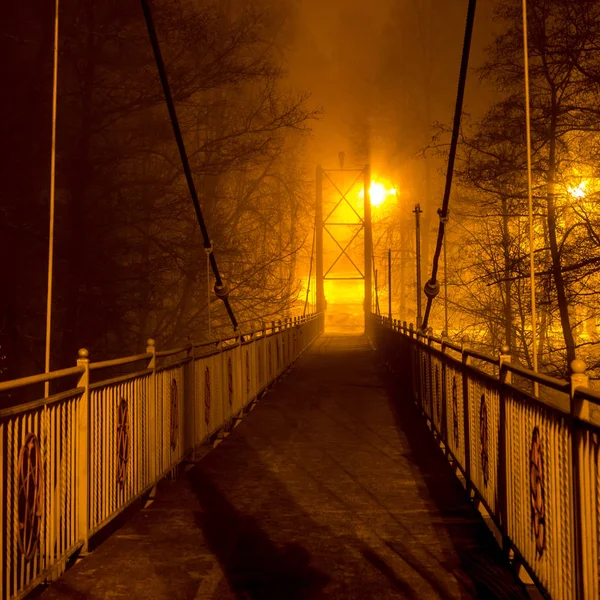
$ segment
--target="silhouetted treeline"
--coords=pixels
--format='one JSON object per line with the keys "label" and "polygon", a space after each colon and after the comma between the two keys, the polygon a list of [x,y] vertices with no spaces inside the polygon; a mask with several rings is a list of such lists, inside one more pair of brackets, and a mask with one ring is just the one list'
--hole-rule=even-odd
{"label": "silhouetted treeline", "polygon": [[[199,228],[186,187],[139,1],[103,0],[92,2],[69,0],[60,3],[60,21],[55,250],[52,348],[52,369],[74,364],[78,348],[87,347],[95,360],[142,351],[148,337],[156,338],[158,347],[177,345],[190,337],[201,339],[207,332],[207,265]],[[202,3],[181,0],[153,5],[156,26],[202,206],[220,268],[232,287],[232,303],[244,329],[281,312],[289,297],[295,297],[294,256],[310,224],[299,219],[307,205],[307,185],[301,156],[303,133],[314,113],[305,106],[306,97],[285,92],[276,55],[277,30],[286,17],[284,10],[241,2]],[[44,358],[48,240],[53,29],[53,3],[35,1],[4,6],[0,39],[10,60],[2,60],[2,159],[0,163],[0,358],[0,378],[7,379],[42,371]],[[219,302],[212,302],[214,325],[227,332],[227,318]]]}

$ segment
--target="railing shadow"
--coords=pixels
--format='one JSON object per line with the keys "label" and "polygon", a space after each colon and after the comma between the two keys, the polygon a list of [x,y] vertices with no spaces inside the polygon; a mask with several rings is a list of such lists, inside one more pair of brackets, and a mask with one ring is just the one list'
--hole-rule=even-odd
{"label": "railing shadow", "polygon": [[[425,484],[426,488],[421,494],[425,502],[432,500],[442,516],[443,524],[439,525],[445,529],[460,560],[460,568],[470,581],[463,581],[478,598],[529,599],[528,595],[480,514],[471,503],[466,492],[443,453],[434,440],[433,436],[418,408],[411,397],[411,372],[403,372],[400,377],[395,377],[380,363],[380,376],[387,392],[396,420],[396,426],[409,443],[413,459],[409,466]],[[406,554],[402,543],[388,544],[392,550],[401,556]]]}
{"label": "railing shadow", "polygon": [[[203,510],[196,513],[196,522],[211,550],[216,556],[232,590],[239,599],[264,599],[268,598],[295,599],[312,598],[328,583],[329,577],[319,569],[311,565],[311,556],[303,546],[293,541],[279,545],[274,542],[262,527],[259,520],[237,510],[215,483],[212,476],[205,471],[205,465],[201,462],[188,473],[188,480]],[[248,453],[239,455],[246,461]]]}

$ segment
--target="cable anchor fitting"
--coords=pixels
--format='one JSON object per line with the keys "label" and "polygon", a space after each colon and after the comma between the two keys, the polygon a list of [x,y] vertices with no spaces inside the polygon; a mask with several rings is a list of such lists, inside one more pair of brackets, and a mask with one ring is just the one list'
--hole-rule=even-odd
{"label": "cable anchor fitting", "polygon": [[224,280],[221,286],[215,283],[214,290],[215,295],[220,299],[224,301],[228,298],[230,290],[229,286]]}
{"label": "cable anchor fitting", "polygon": [[424,285],[424,292],[427,297],[433,299],[439,294],[440,288],[439,282],[430,280]]}
{"label": "cable anchor fitting", "polygon": [[441,223],[445,224],[447,223],[449,219],[449,215],[450,211],[448,209],[445,218],[442,213],[442,209],[438,207],[437,211],[438,217],[439,215],[440,221]]}

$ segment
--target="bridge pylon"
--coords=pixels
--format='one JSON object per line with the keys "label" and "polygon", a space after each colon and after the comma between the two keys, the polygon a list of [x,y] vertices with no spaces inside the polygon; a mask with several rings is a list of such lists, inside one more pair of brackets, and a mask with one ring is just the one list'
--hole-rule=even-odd
{"label": "bridge pylon", "polygon": [[[371,169],[369,163],[360,169],[323,169],[319,164],[316,168],[315,219],[316,273],[316,304],[317,312],[324,311],[327,305],[325,294],[325,281],[348,280],[364,280],[364,297],[363,306],[366,326],[368,316],[372,311],[372,231],[370,194],[371,182]],[[324,217],[323,206],[323,180],[329,180],[337,197],[331,210]],[[358,266],[349,253],[349,248],[362,231],[364,240],[363,265]],[[363,213],[361,216],[347,197],[361,180],[363,184]],[[339,251],[331,264],[325,265],[324,252],[324,232],[330,237]],[[358,220],[343,222],[336,218],[338,208],[345,203],[350,209],[349,213],[355,216]],[[342,257],[346,257],[353,268],[351,273],[336,274],[333,270]],[[336,174],[355,175],[353,182],[348,188],[335,181]],[[342,230],[353,226],[356,229],[348,242],[344,236]]]}

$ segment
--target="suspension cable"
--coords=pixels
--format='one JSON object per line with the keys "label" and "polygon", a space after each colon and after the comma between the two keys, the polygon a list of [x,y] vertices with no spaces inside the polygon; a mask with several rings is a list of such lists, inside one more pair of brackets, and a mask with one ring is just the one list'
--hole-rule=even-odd
{"label": "suspension cable", "polygon": [[[59,0],[55,0],[54,44],[53,51],[53,76],[52,99],[51,134],[50,175],[50,188],[49,193],[50,205],[48,259],[47,292],[46,331],[45,348],[45,372],[50,373],[51,334],[53,283],[54,248],[55,202],[56,158],[56,137],[57,103],[58,69],[59,21]],[[45,397],[49,397],[50,383],[46,381],[44,387]]]}
{"label": "suspension cable", "polygon": [[375,260],[373,248],[372,244],[371,249],[372,265],[374,282],[375,302],[375,311],[377,315],[380,315],[380,311],[378,295],[378,291],[377,270],[375,266]]}
{"label": "suspension cable", "polygon": [[[534,244],[534,231],[532,185],[531,133],[530,103],[529,66],[528,43],[527,16],[527,4],[526,0],[522,0],[523,37],[524,55],[524,75],[525,97],[526,134],[527,156],[528,211],[529,227],[530,298],[531,306],[532,346],[532,363],[534,372],[538,370],[537,349],[537,325],[536,302],[535,277]],[[536,382],[535,390],[536,396],[538,391]],[[506,344],[510,344],[510,340],[506,340]],[[507,302],[510,302],[510,298],[507,298]]]}
{"label": "suspension cable", "polygon": [[476,4],[476,0],[469,0],[463,45],[456,103],[453,124],[451,143],[449,154],[445,188],[442,207],[439,212],[440,221],[436,246],[432,264],[432,274],[430,280],[424,285],[424,291],[427,297],[427,303],[422,324],[422,330],[426,329],[431,308],[434,298],[438,295],[440,286],[436,278],[445,230],[451,188],[460,127],[470,51]]}
{"label": "suspension cable", "polygon": [[209,339],[212,339],[212,328],[211,305],[210,282],[210,257],[211,251],[208,249],[206,249],[206,265],[207,287],[207,313],[208,323]]}
{"label": "suspension cable", "polygon": [[[178,119],[156,31],[150,6],[147,0],[141,0],[142,7],[159,76],[180,156],[187,183],[203,238],[204,247],[208,252],[212,247],[201,209]],[[229,287],[223,281],[220,274],[214,253],[210,250],[209,259],[216,282],[214,289],[216,295],[223,301],[235,332],[237,328],[237,321],[228,299]]]}
{"label": "suspension cable", "polygon": [[311,249],[311,256],[310,261],[309,274],[307,284],[307,289],[305,302],[304,306],[303,315],[304,317],[306,314],[307,306],[309,298],[310,289],[311,289],[310,285],[312,274],[313,261],[314,253],[315,240],[316,226],[316,221],[315,223],[315,227],[313,227],[313,235]]}

